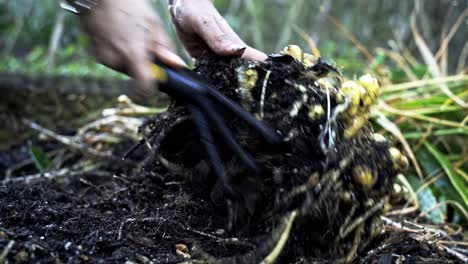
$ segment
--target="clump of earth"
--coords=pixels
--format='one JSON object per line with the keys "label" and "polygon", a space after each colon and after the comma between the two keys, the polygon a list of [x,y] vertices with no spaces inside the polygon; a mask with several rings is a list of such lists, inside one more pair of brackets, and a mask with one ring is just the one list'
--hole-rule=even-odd
{"label": "clump of earth", "polygon": [[[369,111],[378,96],[378,84],[369,74],[353,81],[344,81],[334,66],[301,51],[297,46],[288,46],[282,53],[272,55],[264,62],[255,63],[238,59],[207,55],[199,61],[194,71],[211,83],[214,87],[281,134],[285,141],[280,147],[268,145],[245,124],[229,116],[225,119],[241,144],[262,168],[260,173],[251,172],[228,150],[222,141],[218,142],[230,185],[241,193],[241,197],[233,197],[224,193],[208,159],[187,109],[182,102],[173,102],[167,111],[147,120],[141,128],[144,137],[138,145],[128,139],[112,151],[114,156],[126,156],[125,162],[108,161],[98,170],[30,182],[18,181],[0,186],[0,259],[10,263],[36,262],[99,263],[106,262],[151,263],[308,263],[312,261],[349,262],[362,258],[369,262],[390,263],[395,255],[404,255],[407,261],[433,260],[445,263],[455,261],[430,243],[419,241],[404,233],[392,232],[382,233],[381,216],[388,201],[396,174],[407,166],[407,159],[383,137],[373,132],[368,120]],[[0,154],[0,175],[27,156],[23,145]],[[60,144],[36,140],[32,142],[49,151],[61,151]],[[84,157],[74,154],[66,162],[71,165]],[[32,173],[26,166],[22,173]]]}
{"label": "clump of earth", "polygon": [[292,45],[285,48],[282,53],[272,55],[264,62],[252,62],[209,55],[199,61],[195,70],[217,89],[282,135],[285,144],[280,148],[268,146],[246,125],[232,117],[227,116],[227,122],[241,144],[263,169],[261,173],[250,171],[234,156],[224,149],[222,140],[218,140],[230,185],[242,194],[241,198],[234,199],[223,193],[220,183],[213,172],[186,107],[175,101],[167,111],[146,124],[147,132],[146,140],[152,147],[154,155],[145,162],[144,171],[151,173],[162,164],[171,174],[181,176],[180,180],[189,181],[198,194],[211,200],[226,222],[225,230],[232,234],[257,238],[263,241],[248,257],[253,261],[260,261],[277,248],[281,254],[349,261],[383,230],[380,218],[390,195],[396,174],[407,166],[407,159],[381,135],[373,133],[368,121],[370,107],[376,102],[378,94],[378,83],[372,76],[366,75],[355,81],[343,81],[337,69],[323,60],[302,52],[299,47]]}

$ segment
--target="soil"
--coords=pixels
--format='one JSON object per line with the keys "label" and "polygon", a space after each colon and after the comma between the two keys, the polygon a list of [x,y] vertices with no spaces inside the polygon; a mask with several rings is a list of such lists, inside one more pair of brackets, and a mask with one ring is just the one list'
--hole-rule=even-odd
{"label": "soil", "polygon": [[[310,69],[288,56],[274,56],[265,63],[254,64],[240,60],[208,56],[200,62],[195,70],[211,82],[216,88],[290,139],[279,149],[269,146],[254,134],[249,127],[230,117],[226,119],[242,144],[265,170],[257,176],[247,169],[219,142],[231,185],[245,195],[239,199],[224,194],[211,170],[185,106],[175,101],[168,111],[148,120],[141,129],[145,136],[137,148],[132,148],[136,142],[126,141],[112,151],[115,157],[126,156],[126,162],[106,161],[99,171],[42,179],[32,182],[9,183],[0,187],[0,259],[10,263],[178,263],[191,259],[201,263],[257,263],[270,258],[284,236],[288,242],[275,258],[277,263],[343,262],[370,263],[416,262],[457,263],[456,259],[435,247],[432,243],[417,240],[409,232],[383,232],[380,217],[388,200],[396,171],[388,151],[391,143],[373,140],[371,127],[366,124],[356,137],[349,139],[342,136],[347,124],[339,120],[332,126],[334,145],[320,136],[326,123],[326,117],[310,118],[309,111],[316,105],[338,108],[337,93],[331,92],[329,101],[326,91],[315,82],[334,68],[320,61]],[[0,178],[11,167],[29,158],[26,145],[20,145],[0,154]],[[255,69],[258,77],[252,88],[246,91],[239,78],[247,69]],[[368,166],[373,173],[370,181],[358,181],[352,172],[357,166]],[[33,140],[46,151],[61,150],[63,146],[46,140]],[[15,173],[12,177],[38,173],[32,164]],[[87,158],[75,152],[64,166]],[[290,112],[298,100],[305,102],[294,116]]]}

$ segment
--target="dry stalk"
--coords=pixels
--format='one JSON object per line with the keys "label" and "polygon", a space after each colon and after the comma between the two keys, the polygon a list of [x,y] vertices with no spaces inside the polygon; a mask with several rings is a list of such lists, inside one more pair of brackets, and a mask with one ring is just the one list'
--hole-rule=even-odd
{"label": "dry stalk", "polygon": [[271,264],[275,262],[278,257],[281,253],[289,237],[292,226],[297,215],[297,211],[294,211],[289,214],[289,216],[285,218],[285,225],[276,245],[273,249],[260,263],[261,264]]}

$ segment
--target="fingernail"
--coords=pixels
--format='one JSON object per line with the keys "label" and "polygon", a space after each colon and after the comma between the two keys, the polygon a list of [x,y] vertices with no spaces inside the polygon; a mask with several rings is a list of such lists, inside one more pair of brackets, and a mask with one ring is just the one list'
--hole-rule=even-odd
{"label": "fingernail", "polygon": [[166,50],[163,56],[160,56],[160,60],[161,59],[173,66],[180,67],[187,67],[187,64],[179,56],[174,53],[170,51]]}
{"label": "fingernail", "polygon": [[262,52],[252,48],[249,48],[243,53],[242,58],[245,59],[253,61],[263,61],[267,59],[269,57],[264,53]]}
{"label": "fingernail", "polygon": [[244,53],[247,47],[245,46],[233,45],[232,50],[231,48],[233,55],[233,56],[237,57],[241,57]]}
{"label": "fingernail", "polygon": [[171,60],[175,61],[173,62],[177,64],[179,65],[177,66],[184,67],[188,67],[186,63],[178,56],[177,55],[173,55],[173,57],[171,57]]}

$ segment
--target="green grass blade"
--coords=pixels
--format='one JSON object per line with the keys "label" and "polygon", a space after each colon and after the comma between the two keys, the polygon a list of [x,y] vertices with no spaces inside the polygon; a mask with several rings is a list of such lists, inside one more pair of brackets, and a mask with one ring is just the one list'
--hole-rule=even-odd
{"label": "green grass blade", "polygon": [[437,198],[431,189],[427,187],[422,189],[419,189],[423,186],[424,182],[415,176],[409,176],[408,180],[414,190],[418,190],[417,192],[417,196],[419,207],[421,211],[427,213],[427,215],[431,220],[434,224],[440,224],[444,222],[446,218],[446,206],[436,207],[439,202],[438,202]]}
{"label": "green grass blade", "polygon": [[39,147],[33,144],[29,143],[29,153],[37,169],[42,173],[50,169],[52,162],[47,156],[47,154]]}
{"label": "green grass blade", "polygon": [[[455,129],[442,129],[436,130],[431,132],[431,135],[436,136],[440,136],[457,135],[468,136],[468,131],[461,129],[457,128]],[[404,132],[406,133],[403,133],[405,139],[419,139],[423,137],[427,133],[423,132]]]}
{"label": "green grass blade", "polygon": [[424,144],[426,148],[436,159],[442,167],[445,172],[449,178],[452,184],[462,198],[464,202],[465,207],[468,207],[468,189],[464,180],[460,175],[458,175],[452,165],[444,154],[437,150],[437,148],[428,142],[425,142]]}

